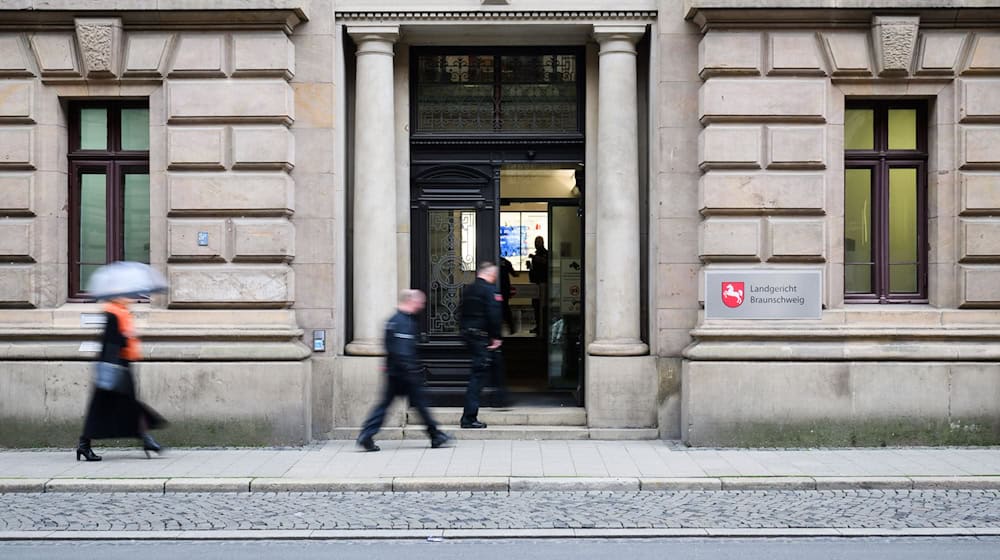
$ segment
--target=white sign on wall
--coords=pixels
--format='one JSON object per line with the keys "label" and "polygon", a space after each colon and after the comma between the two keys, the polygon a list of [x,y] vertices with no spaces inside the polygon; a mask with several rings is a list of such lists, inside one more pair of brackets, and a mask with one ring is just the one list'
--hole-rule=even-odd
{"label": "white sign on wall", "polygon": [[822,311],[822,271],[818,269],[776,269],[732,269],[710,270],[705,272],[705,319],[820,319]]}

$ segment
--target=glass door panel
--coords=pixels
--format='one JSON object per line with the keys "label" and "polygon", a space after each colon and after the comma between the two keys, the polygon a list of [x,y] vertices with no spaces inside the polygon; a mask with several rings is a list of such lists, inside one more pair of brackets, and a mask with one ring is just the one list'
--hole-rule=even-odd
{"label": "glass door panel", "polygon": [[583,335],[583,244],[581,219],[578,205],[551,205],[550,212],[549,276],[547,292],[548,311],[545,315],[549,323],[546,331],[548,335],[548,371],[549,387],[577,389],[579,380]]}
{"label": "glass door panel", "polygon": [[459,335],[459,312],[461,301],[462,287],[474,281],[477,263],[476,209],[429,209],[427,218],[428,260],[429,267],[427,313],[429,324],[428,335]]}

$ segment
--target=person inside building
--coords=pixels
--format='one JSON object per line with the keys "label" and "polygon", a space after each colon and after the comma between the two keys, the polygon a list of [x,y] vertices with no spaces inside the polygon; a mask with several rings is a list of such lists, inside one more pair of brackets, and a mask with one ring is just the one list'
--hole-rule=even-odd
{"label": "person inside building", "polygon": [[419,331],[417,316],[425,307],[426,297],[422,290],[406,289],[399,293],[397,311],[387,322],[385,328],[385,338],[386,358],[385,371],[387,375],[383,395],[367,418],[357,439],[357,444],[369,452],[379,451],[380,447],[374,442],[374,436],[379,430],[384,420],[387,410],[396,397],[404,396],[408,398],[410,406],[416,409],[424,421],[432,448],[438,448],[447,444],[451,438],[439,428],[437,423],[430,413],[423,389],[423,366],[420,360],[417,346]]}
{"label": "person inside building", "polygon": [[502,298],[502,311],[503,321],[508,325],[509,333],[512,335],[517,332],[510,304],[510,299],[512,295],[511,276],[518,277],[519,273],[514,269],[513,265],[508,259],[501,257],[499,265],[499,275],[500,291]]}
{"label": "person inside building", "polygon": [[499,352],[502,343],[501,332],[501,310],[502,296],[496,289],[498,267],[490,262],[484,262],[479,265],[475,282],[464,287],[462,295],[461,312],[461,332],[471,354],[472,361],[469,381],[466,392],[464,409],[460,424],[462,428],[479,429],[488,427],[478,417],[481,387],[485,380],[490,379],[496,357],[494,353]]}
{"label": "person inside building", "polygon": [[543,236],[538,236],[534,239],[535,253],[530,256],[527,264],[529,271],[529,280],[537,286],[538,294],[532,301],[536,326],[530,332],[539,336],[544,336],[547,317],[547,287],[549,271],[549,253],[544,244]]}

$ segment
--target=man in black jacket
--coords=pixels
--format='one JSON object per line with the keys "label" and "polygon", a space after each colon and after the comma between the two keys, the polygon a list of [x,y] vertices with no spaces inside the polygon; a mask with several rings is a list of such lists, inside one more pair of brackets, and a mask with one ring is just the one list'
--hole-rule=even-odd
{"label": "man in black jacket", "polygon": [[424,309],[426,297],[420,290],[407,289],[400,292],[397,312],[387,321],[385,330],[386,360],[385,370],[387,374],[387,378],[383,397],[369,415],[356,442],[367,451],[380,451],[373,438],[381,426],[388,408],[397,396],[407,396],[410,405],[417,409],[425,424],[433,448],[441,447],[449,441],[450,437],[439,429],[437,424],[430,414],[423,391],[423,367],[419,359],[417,343],[419,332],[416,315]]}
{"label": "man in black jacket", "polygon": [[499,350],[502,343],[501,336],[501,307],[502,297],[495,287],[498,271],[497,266],[490,262],[484,262],[478,266],[476,281],[464,287],[462,296],[461,315],[462,335],[472,355],[471,373],[466,393],[461,428],[485,429],[486,424],[477,420],[481,386],[489,376],[492,366],[492,353]]}

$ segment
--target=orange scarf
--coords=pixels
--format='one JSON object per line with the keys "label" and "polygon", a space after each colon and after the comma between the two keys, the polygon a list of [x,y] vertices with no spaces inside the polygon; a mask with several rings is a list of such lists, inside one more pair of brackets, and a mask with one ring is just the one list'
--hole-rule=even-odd
{"label": "orange scarf", "polygon": [[119,304],[114,301],[109,301],[105,306],[105,311],[113,314],[117,319],[119,329],[126,341],[120,352],[120,357],[128,361],[139,361],[141,358],[141,343],[134,330],[134,324],[132,315],[126,306]]}

